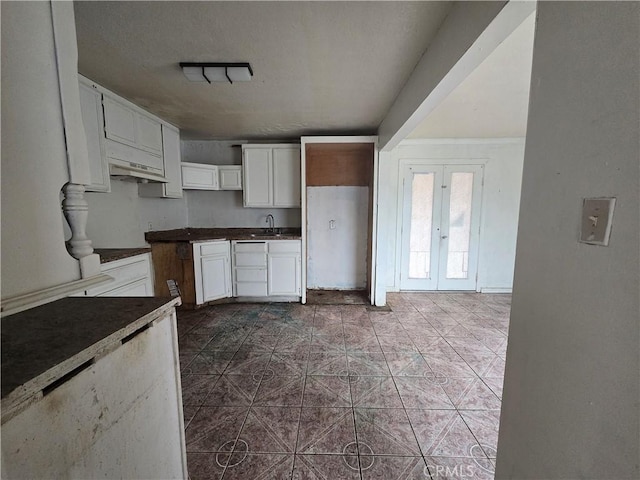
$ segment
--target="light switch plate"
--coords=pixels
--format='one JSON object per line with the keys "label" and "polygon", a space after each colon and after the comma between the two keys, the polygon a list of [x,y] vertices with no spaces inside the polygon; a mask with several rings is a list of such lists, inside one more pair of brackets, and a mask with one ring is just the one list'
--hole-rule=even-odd
{"label": "light switch plate", "polygon": [[584,198],[583,203],[581,223],[580,242],[595,245],[608,246],[611,231],[613,214],[616,198]]}

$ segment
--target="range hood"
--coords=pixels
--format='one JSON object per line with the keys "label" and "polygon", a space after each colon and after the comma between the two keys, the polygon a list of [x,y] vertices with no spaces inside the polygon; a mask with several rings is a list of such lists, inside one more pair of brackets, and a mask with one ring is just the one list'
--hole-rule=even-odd
{"label": "range hood", "polygon": [[118,178],[122,180],[126,180],[144,183],[152,181],[153,182],[167,183],[168,181],[165,177],[146,166],[132,162],[126,162],[120,161],[116,164],[114,163],[110,163],[109,168],[110,175]]}

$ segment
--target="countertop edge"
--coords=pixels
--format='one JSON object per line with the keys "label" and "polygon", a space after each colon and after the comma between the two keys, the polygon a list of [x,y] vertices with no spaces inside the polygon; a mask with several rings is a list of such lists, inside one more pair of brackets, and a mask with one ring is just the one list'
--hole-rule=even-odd
{"label": "countertop edge", "polygon": [[0,424],[3,424],[43,396],[42,391],[61,378],[86,364],[107,354],[119,346],[118,342],[143,327],[166,315],[171,309],[181,304],[181,297],[170,298],[166,303],[88,347],[64,361],[54,366],[15,389],[1,400],[0,407],[2,412]]}

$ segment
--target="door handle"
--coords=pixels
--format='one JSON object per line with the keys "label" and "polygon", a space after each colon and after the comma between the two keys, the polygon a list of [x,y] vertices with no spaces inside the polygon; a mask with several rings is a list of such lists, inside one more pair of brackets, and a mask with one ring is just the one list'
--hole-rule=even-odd
{"label": "door handle", "polygon": [[443,235],[442,234],[441,239],[446,239],[449,237],[447,235]]}

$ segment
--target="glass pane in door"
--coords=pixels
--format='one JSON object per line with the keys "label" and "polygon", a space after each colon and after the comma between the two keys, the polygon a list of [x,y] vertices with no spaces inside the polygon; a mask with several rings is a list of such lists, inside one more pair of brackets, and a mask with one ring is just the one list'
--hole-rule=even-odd
{"label": "glass pane in door", "polygon": [[473,188],[474,172],[454,172],[451,174],[450,191],[447,263],[446,278],[457,279],[468,279],[470,241],[471,235],[471,212]]}
{"label": "glass pane in door", "polygon": [[431,243],[432,227],[434,184],[434,173],[414,173],[412,181],[412,191],[410,229],[409,262],[409,278],[420,279],[430,278]]}

